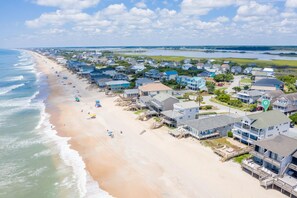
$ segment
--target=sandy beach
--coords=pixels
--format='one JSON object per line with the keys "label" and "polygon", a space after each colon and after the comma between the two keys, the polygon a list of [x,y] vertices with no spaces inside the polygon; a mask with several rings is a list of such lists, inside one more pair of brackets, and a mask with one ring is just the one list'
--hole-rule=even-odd
{"label": "sandy beach", "polygon": [[[150,129],[151,121],[143,122],[136,119],[137,115],[132,112],[126,111],[121,107],[115,105],[115,97],[106,96],[104,92],[98,92],[98,89],[89,89],[90,86],[85,79],[80,79],[75,75],[70,73],[66,69],[45,57],[35,53],[31,52],[37,62],[37,69],[48,77],[50,93],[47,103],[47,111],[51,116],[51,121],[60,136],[72,138],[69,141],[72,149],[78,151],[86,165],[87,170],[94,180],[98,182],[100,188],[115,197],[123,198],[156,197],[196,197],[245,198],[268,197],[272,198],[287,197],[275,190],[266,190],[260,186],[258,180],[241,170],[240,165],[230,161],[223,164],[210,148],[201,145],[198,141],[191,139],[177,139],[169,135],[166,127],[155,130]],[[101,100],[102,108],[95,108],[95,100]],[[88,112],[97,114],[97,119],[89,119]],[[107,130],[113,130],[115,137],[111,138],[107,135]],[[75,95],[81,95],[81,102],[74,102]],[[140,134],[143,130],[147,130],[144,134]],[[60,72],[59,78],[55,72]],[[62,79],[67,76],[67,80]]]}

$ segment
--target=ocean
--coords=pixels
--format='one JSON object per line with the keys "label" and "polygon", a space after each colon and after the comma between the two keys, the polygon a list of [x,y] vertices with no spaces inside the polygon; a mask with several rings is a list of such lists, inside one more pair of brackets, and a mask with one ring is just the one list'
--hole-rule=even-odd
{"label": "ocean", "polygon": [[48,95],[48,85],[45,77],[35,69],[36,64],[31,56],[26,51],[10,50],[0,50],[0,198],[21,198],[26,197],[35,198],[72,197],[70,198],[83,197],[110,197],[107,193],[101,190],[96,182],[94,182],[85,170],[85,165],[77,152],[69,148],[67,142],[67,138],[57,136],[53,126],[49,123],[49,116],[45,111],[46,106],[45,101]]}

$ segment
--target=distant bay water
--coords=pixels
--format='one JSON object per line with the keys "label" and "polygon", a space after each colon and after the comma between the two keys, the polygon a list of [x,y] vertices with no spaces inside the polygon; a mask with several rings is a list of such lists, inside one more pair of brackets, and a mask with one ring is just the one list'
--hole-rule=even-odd
{"label": "distant bay water", "polygon": [[145,49],[140,48],[136,50],[132,49],[126,50],[128,49],[124,49],[128,52],[126,52],[122,49],[115,50],[117,51],[121,51],[126,54],[134,54],[152,56],[179,56],[199,58],[245,58],[249,59],[270,60],[297,60],[297,53],[296,56],[287,56],[283,55],[283,56],[279,55],[279,53],[289,54],[290,53],[295,53],[295,51],[258,51],[260,50],[255,51],[251,51],[225,50],[216,50],[210,51],[198,49],[195,50],[191,49],[180,49],[176,50],[172,49],[157,49],[155,48],[151,49],[143,48]]}
{"label": "distant bay water", "polygon": [[26,197],[30,198],[83,197],[107,197],[107,193],[103,192],[94,181],[92,181],[85,170],[85,166],[81,158],[76,151],[70,149],[66,138],[58,137],[49,122],[49,116],[45,111],[45,101],[48,95],[48,85],[45,77],[35,69],[36,64],[31,56],[26,51],[8,50],[0,50],[0,197],[7,198],[21,198]]}

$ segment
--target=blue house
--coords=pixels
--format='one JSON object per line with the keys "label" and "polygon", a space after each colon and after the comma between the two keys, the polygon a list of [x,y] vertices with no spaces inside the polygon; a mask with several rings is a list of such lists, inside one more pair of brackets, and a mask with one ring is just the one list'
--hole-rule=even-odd
{"label": "blue house", "polygon": [[205,88],[206,84],[206,83],[205,79],[198,77],[181,76],[178,76],[176,81],[180,84],[187,87],[188,89],[195,90],[201,90]]}
{"label": "blue house", "polygon": [[130,86],[130,82],[126,81],[109,81],[111,82],[106,82],[107,89],[110,90],[114,91],[117,90],[128,89]]}
{"label": "blue house", "polygon": [[186,76],[182,75],[184,76],[179,76],[176,78],[176,82],[181,85],[186,86],[187,86],[188,82],[191,78],[192,77]]}
{"label": "blue house", "polygon": [[176,79],[178,76],[178,72],[174,70],[170,70],[172,71],[167,71],[163,73],[163,79],[167,81],[172,80],[176,80]]}

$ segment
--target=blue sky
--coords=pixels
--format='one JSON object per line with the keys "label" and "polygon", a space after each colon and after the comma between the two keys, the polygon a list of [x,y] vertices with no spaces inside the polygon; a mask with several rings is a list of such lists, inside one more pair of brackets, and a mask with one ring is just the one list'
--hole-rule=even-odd
{"label": "blue sky", "polygon": [[1,15],[0,20],[1,29],[0,34],[0,48],[13,47],[41,47],[64,46],[96,46],[143,45],[297,45],[297,0],[124,0],[12,0],[1,1],[0,11]]}

